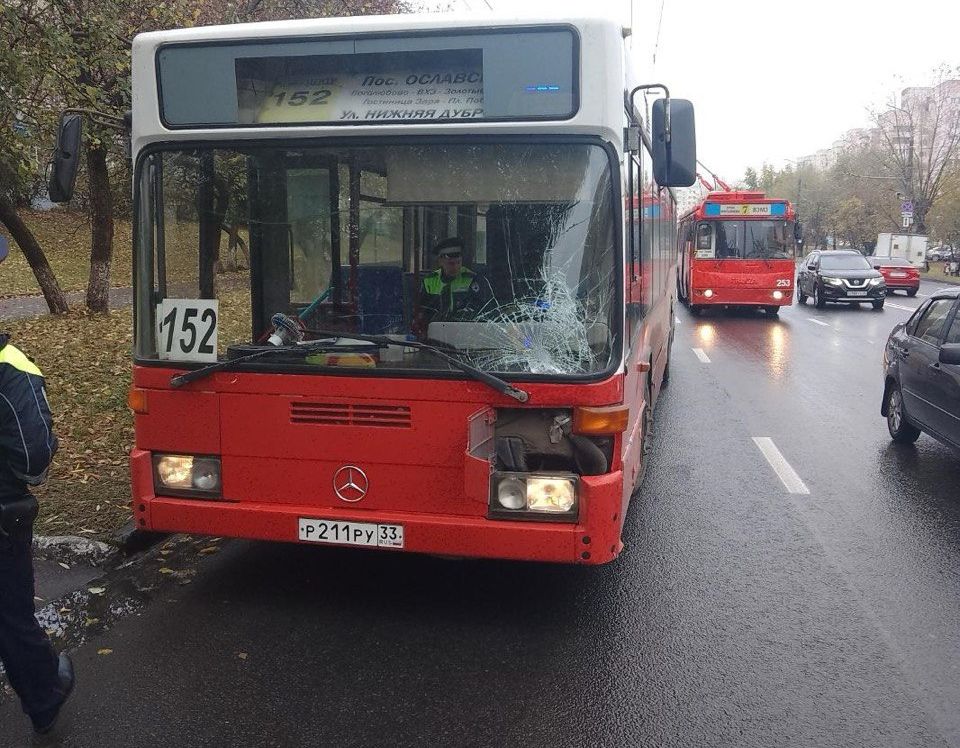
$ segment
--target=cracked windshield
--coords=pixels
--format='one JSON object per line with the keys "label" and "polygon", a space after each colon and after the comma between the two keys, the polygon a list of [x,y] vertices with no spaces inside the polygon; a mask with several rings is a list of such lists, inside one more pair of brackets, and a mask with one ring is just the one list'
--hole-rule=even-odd
{"label": "cracked windshield", "polygon": [[[331,348],[296,361],[300,365],[423,370],[449,369],[449,364],[429,352],[402,346],[405,341],[431,343],[477,367],[491,372],[572,375],[599,373],[611,366],[618,343],[613,320],[619,315],[612,186],[608,156],[599,146],[492,144],[184,151],[156,153],[143,171],[142,183],[152,198],[154,229],[141,238],[142,268],[152,268],[152,286],[167,305],[198,296],[218,300],[218,319],[199,319],[199,342],[229,358],[265,345],[278,328],[296,341],[331,341]],[[166,355],[170,324],[164,308],[153,325],[138,330],[138,355],[176,359],[176,349]],[[399,345],[386,347],[350,338],[351,334],[388,336]],[[144,299],[140,313],[148,320],[153,313]],[[269,365],[282,365],[282,356],[273,356]],[[219,246],[221,226],[229,239]]]}

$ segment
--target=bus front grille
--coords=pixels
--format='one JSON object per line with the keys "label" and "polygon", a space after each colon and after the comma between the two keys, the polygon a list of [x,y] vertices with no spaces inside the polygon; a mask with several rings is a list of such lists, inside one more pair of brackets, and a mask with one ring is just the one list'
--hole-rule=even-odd
{"label": "bus front grille", "polygon": [[295,424],[306,424],[340,426],[360,426],[406,428],[412,428],[410,406],[378,404],[328,403],[314,403],[298,401],[291,403],[290,414],[291,422]]}

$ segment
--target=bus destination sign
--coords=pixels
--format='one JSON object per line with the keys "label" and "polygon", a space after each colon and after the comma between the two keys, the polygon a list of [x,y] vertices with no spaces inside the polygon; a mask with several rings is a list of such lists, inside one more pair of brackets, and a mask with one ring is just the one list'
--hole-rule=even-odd
{"label": "bus destination sign", "polygon": [[398,70],[373,73],[333,73],[276,82],[262,101],[255,121],[262,124],[308,122],[349,122],[355,124],[365,122],[482,119],[484,115],[483,76],[480,68],[453,66],[440,69]]}
{"label": "bus destination sign", "polygon": [[786,212],[786,203],[776,203],[754,204],[745,203],[741,204],[735,203],[706,203],[704,207],[704,214],[709,217],[722,216],[784,216]]}

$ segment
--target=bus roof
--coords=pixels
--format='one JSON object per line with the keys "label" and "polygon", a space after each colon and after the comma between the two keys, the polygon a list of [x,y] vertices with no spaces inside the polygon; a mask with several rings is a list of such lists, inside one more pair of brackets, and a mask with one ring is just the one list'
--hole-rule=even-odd
{"label": "bus roof", "polygon": [[585,15],[572,17],[501,14],[459,13],[455,15],[439,13],[423,13],[317,18],[204,26],[140,33],[133,42],[154,45],[173,42],[248,40],[259,38],[273,38],[336,35],[465,29],[491,30],[496,28],[567,25],[578,29],[604,27],[611,28],[622,36],[624,30],[613,18]]}

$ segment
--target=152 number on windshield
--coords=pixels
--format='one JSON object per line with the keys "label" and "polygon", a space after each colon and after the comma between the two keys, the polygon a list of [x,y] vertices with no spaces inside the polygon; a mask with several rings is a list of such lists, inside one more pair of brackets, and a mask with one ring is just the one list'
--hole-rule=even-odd
{"label": "152 number on windshield", "polygon": [[288,92],[284,90],[274,95],[275,102],[278,107],[283,106],[285,102],[287,106],[300,106],[307,105],[314,106],[328,104],[328,99],[332,96],[332,91],[328,89],[313,90],[301,90],[290,92],[288,97]]}
{"label": "152 number on windshield", "polygon": [[157,345],[160,359],[213,362],[217,360],[217,339],[218,301],[206,299],[164,299],[157,306]]}

